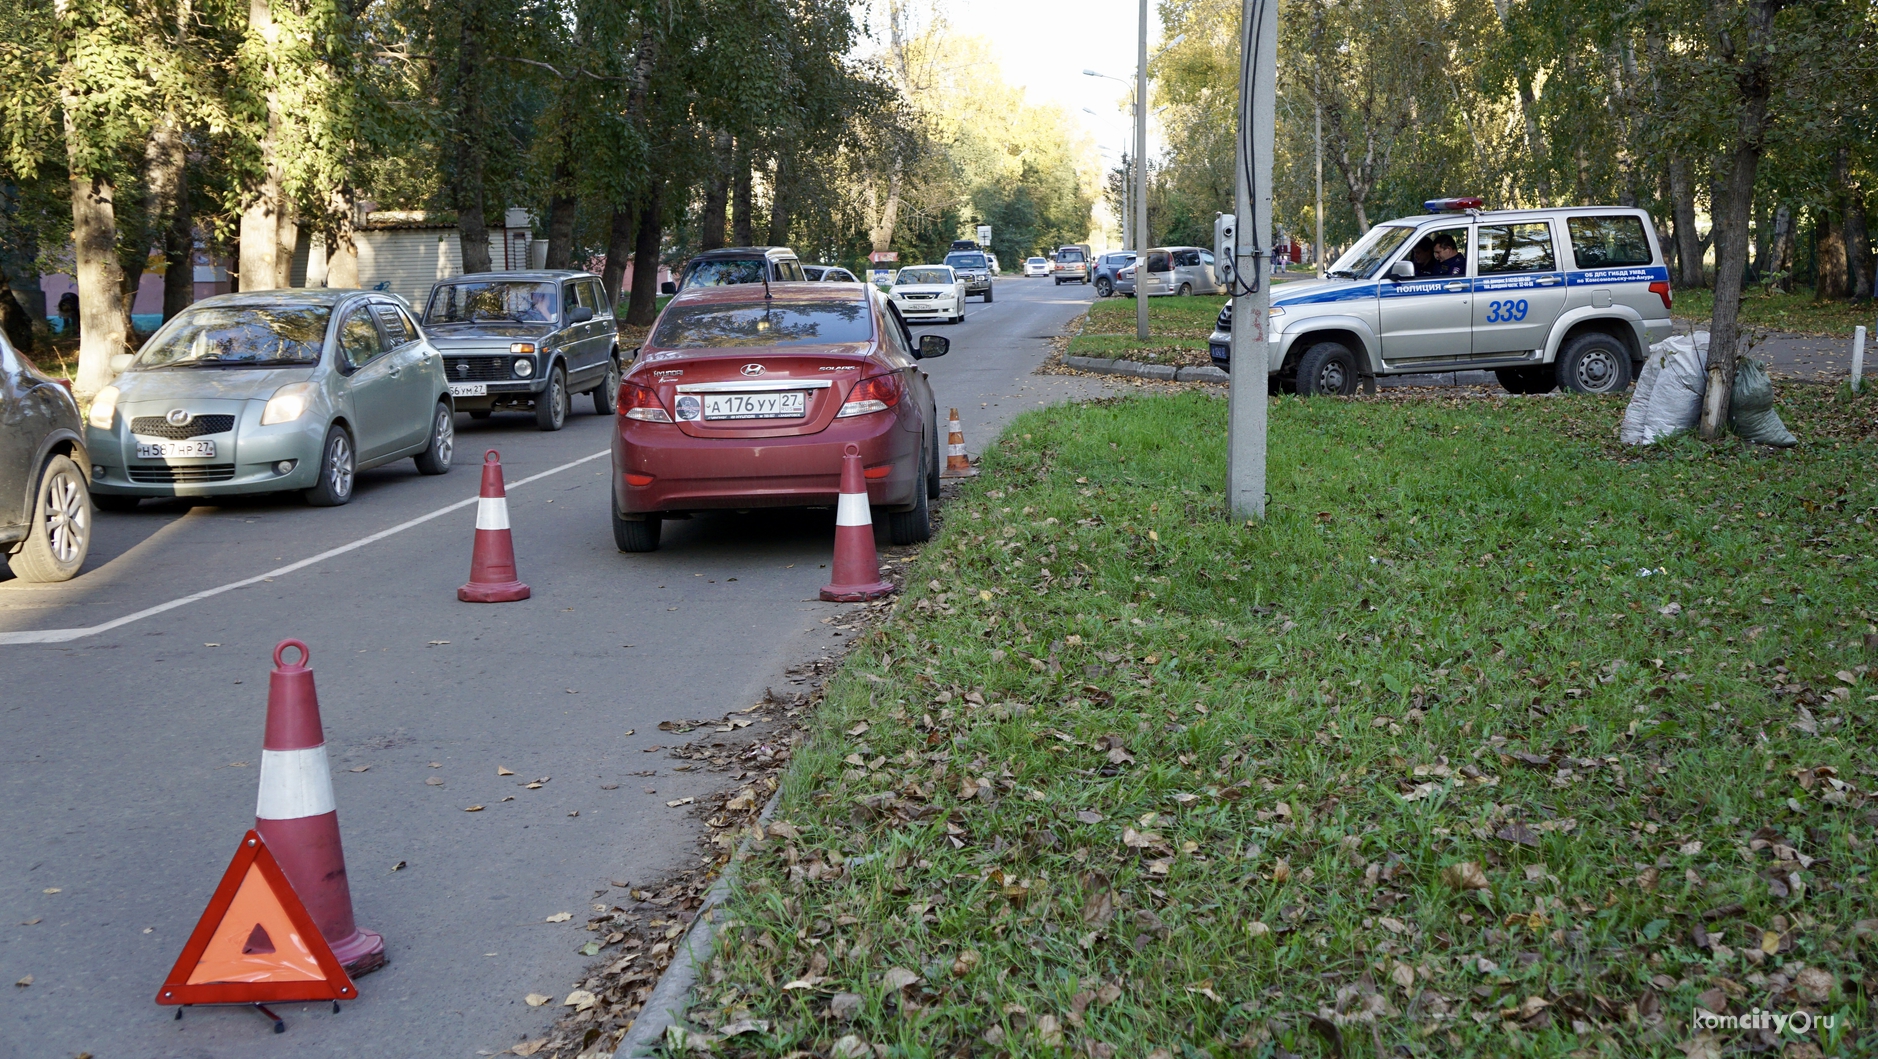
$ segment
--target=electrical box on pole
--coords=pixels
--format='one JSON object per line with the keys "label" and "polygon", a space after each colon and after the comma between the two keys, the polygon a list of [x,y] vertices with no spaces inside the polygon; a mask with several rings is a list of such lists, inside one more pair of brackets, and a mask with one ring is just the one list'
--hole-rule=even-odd
{"label": "electrical box on pole", "polygon": [[1272,168],[1275,123],[1277,0],[1243,0],[1238,122],[1235,144],[1236,219],[1234,225],[1231,354],[1227,501],[1234,518],[1263,518],[1265,512],[1269,352],[1267,333],[1271,295],[1267,261],[1272,229]]}
{"label": "electrical box on pole", "polygon": [[1215,216],[1214,251],[1217,277],[1220,283],[1231,286],[1235,277],[1234,260],[1236,248],[1236,227],[1237,217],[1233,214],[1220,213]]}

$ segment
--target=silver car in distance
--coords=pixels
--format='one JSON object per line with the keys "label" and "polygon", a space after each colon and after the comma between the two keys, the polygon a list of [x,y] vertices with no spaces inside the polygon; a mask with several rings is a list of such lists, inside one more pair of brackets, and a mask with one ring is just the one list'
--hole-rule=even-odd
{"label": "silver car in distance", "polygon": [[108,510],[129,510],[143,497],[208,496],[300,490],[315,507],[348,503],[357,471],[411,457],[422,474],[446,473],[454,447],[454,412],[441,360],[400,298],[374,291],[308,289],[219,295],[194,303],[159,329],[136,355],[113,358],[121,377],[98,394],[88,413],[86,444],[92,463],[93,502]]}

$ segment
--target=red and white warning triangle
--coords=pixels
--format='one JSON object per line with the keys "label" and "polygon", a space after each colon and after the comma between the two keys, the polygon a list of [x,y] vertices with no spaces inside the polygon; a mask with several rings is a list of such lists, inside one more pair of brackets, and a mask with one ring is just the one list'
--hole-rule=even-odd
{"label": "red and white warning triangle", "polygon": [[155,1000],[160,1005],[178,1005],[355,999],[357,991],[257,831],[249,830]]}

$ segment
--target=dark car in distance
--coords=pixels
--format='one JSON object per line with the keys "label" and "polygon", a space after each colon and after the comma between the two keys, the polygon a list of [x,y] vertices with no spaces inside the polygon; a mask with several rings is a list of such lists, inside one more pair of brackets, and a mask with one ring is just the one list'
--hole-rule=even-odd
{"label": "dark car in distance", "polygon": [[539,430],[558,431],[566,422],[573,394],[592,394],[595,414],[611,415],[621,373],[617,325],[604,286],[593,273],[544,269],[539,271],[466,274],[434,284],[421,319],[428,340],[444,357],[444,371],[455,408],[483,420],[497,409],[533,409]]}
{"label": "dark car in distance", "polygon": [[4,335],[0,335],[0,553],[10,553],[6,561],[15,577],[28,582],[68,581],[80,571],[91,543],[92,511],[88,483],[88,462],[78,408],[68,389],[17,354]]}
{"label": "dark car in distance", "polygon": [[796,253],[791,248],[770,246],[723,248],[702,252],[687,262],[676,285],[678,292],[694,287],[791,282],[803,282],[809,279]]}
{"label": "dark car in distance", "polygon": [[1095,292],[1099,297],[1108,298],[1118,291],[1117,275],[1120,270],[1134,263],[1136,255],[1133,251],[1105,252],[1096,258],[1094,281]]}
{"label": "dark car in distance", "polygon": [[918,361],[946,354],[950,342],[937,334],[914,337],[888,298],[872,285],[804,283],[772,285],[767,292],[743,286],[687,289],[665,307],[622,386],[613,449],[612,515],[616,544],[625,553],[656,549],[662,520],[700,510],[824,506],[837,503],[844,450],[852,444],[862,453],[868,498],[897,544],[919,543],[930,536],[930,501],[939,495],[941,441],[933,391]]}

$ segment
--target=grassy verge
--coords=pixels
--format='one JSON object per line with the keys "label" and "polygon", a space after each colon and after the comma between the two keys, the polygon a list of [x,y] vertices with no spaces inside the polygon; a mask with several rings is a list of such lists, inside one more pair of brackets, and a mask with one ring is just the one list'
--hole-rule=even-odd
{"label": "grassy verge", "polygon": [[[1278,401],[1271,416],[1270,518],[1248,526],[1222,511],[1225,401],[1193,393],[1036,410],[1009,428],[912,569],[895,617],[852,654],[783,783],[783,803],[728,910],[732,925],[690,1013],[730,1054],[1206,1056],[1721,1055],[1691,1040],[1691,1011],[1810,1010],[1839,1021],[1802,1039],[1831,1055],[1874,1054],[1878,955],[1872,891],[1878,631],[1873,621],[1878,396],[1849,404],[1825,388],[1787,387],[1782,412],[1806,444],[1782,455],[1682,442],[1639,453],[1614,444],[1621,399]],[[1721,1030],[1730,1048],[1759,1035]]]}
{"label": "grassy verge", "polygon": [[[1878,310],[1869,302],[1857,305],[1844,301],[1816,302],[1811,288],[1797,287],[1789,294],[1756,287],[1749,287],[1744,294],[1741,309],[1742,322],[1753,326],[1794,333],[1850,336],[1858,324],[1870,329],[1878,324]],[[1707,321],[1713,313],[1713,292],[1703,289],[1674,291],[1674,311],[1678,317]]]}
{"label": "grassy verge", "polygon": [[1210,364],[1206,340],[1225,301],[1224,297],[1157,297],[1148,299],[1151,337],[1144,342],[1136,337],[1136,301],[1130,298],[1118,296],[1096,301],[1091,307],[1081,333],[1069,338],[1067,354],[1116,358],[1183,366],[1198,366]]}

